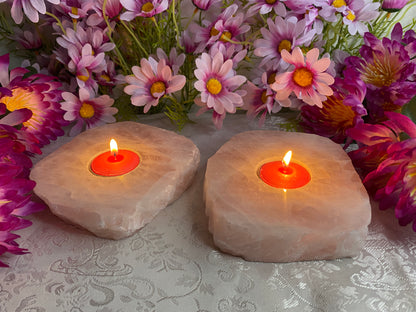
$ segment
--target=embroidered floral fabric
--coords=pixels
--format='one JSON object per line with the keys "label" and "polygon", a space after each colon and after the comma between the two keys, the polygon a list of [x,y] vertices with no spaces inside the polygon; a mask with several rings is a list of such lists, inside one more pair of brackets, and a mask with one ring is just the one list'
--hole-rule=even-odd
{"label": "embroidered floral fabric", "polygon": [[[392,211],[373,210],[373,217],[365,247],[357,257],[336,260],[289,263],[282,264],[246,262],[240,258],[227,255],[217,250],[208,231],[202,196],[202,188],[206,161],[216,150],[236,133],[257,128],[255,124],[248,124],[244,115],[228,116],[221,131],[216,130],[207,116],[196,117],[197,124],[186,126],[182,134],[192,139],[201,151],[201,165],[192,185],[181,198],[161,212],[153,221],[134,235],[124,240],[115,241],[98,238],[87,232],[65,223],[47,211],[29,216],[34,225],[19,232],[21,246],[30,250],[31,254],[3,258],[11,267],[0,269],[0,311],[95,311],[99,312],[122,311],[217,312],[293,311],[416,311],[416,269],[416,234],[408,227],[399,227]],[[143,122],[157,126],[172,129],[168,120],[159,116],[146,116]],[[46,155],[71,138],[63,137],[43,150]],[[281,116],[271,120],[266,128],[277,129],[284,120]]]}

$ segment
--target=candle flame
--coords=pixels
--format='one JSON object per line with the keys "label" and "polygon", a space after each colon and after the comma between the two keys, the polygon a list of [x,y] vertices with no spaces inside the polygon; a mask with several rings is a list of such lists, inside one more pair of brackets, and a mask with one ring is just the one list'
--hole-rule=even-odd
{"label": "candle flame", "polygon": [[288,151],[285,155],[283,159],[283,165],[284,167],[288,167],[292,156],[292,151],[290,151],[292,150]]}
{"label": "candle flame", "polygon": [[114,157],[116,157],[118,153],[118,147],[116,141],[113,139],[111,139],[110,142],[110,147],[111,153],[112,153]]}

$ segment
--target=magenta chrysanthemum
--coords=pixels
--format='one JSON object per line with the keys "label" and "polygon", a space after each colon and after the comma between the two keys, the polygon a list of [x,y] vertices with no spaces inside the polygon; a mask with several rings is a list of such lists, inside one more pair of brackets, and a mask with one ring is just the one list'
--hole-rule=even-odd
{"label": "magenta chrysanthemum", "polygon": [[[385,113],[389,119],[381,124],[375,125],[363,124],[349,134],[359,142],[364,145],[356,151],[350,152],[353,162],[359,168],[369,164],[373,164],[373,168],[363,167],[366,169],[364,183],[369,192],[374,195],[376,200],[380,201],[380,209],[386,209],[394,207],[396,216],[398,218],[400,225],[406,225],[413,222],[413,230],[416,231],[416,125],[407,117],[401,114],[392,112]],[[400,141],[400,136],[404,131],[410,138],[404,141]]]}
{"label": "magenta chrysanthemum", "polygon": [[39,141],[40,147],[50,143],[50,140],[54,140],[59,136],[64,134],[62,127],[67,124],[62,117],[64,113],[60,107],[61,95],[61,83],[56,81],[54,77],[41,74],[37,74],[26,77],[29,71],[20,67],[14,69],[10,71],[10,77],[8,72],[9,60],[9,55],[4,55],[0,57],[0,82],[2,86],[7,88],[11,91],[11,95],[3,95],[0,99],[0,103],[4,103],[9,111],[14,111],[24,108],[28,108],[32,113],[32,117],[22,124],[26,127],[26,131],[34,135]]}
{"label": "magenta chrysanthemum", "polygon": [[365,97],[366,91],[365,84],[359,80],[348,79],[348,73],[345,79],[336,78],[333,86],[334,94],[328,97],[323,103],[322,109],[316,106],[304,105],[301,108],[301,124],[306,131],[330,138],[337,143],[343,143],[347,137],[346,131],[359,123],[363,122],[362,117],[368,114],[362,103]]}
{"label": "magenta chrysanthemum", "polygon": [[290,101],[289,97],[292,92],[301,100],[310,105],[316,105],[322,108],[322,101],[326,100],[327,96],[331,96],[333,92],[329,85],[334,84],[334,78],[329,74],[325,72],[328,68],[331,62],[329,58],[322,58],[318,60],[319,52],[317,48],[308,51],[305,58],[300,48],[296,47],[291,55],[287,50],[282,50],[282,59],[287,63],[292,65],[292,71],[288,71],[277,75],[276,80],[271,87],[276,93],[276,99],[281,102],[285,106],[290,106]]}
{"label": "magenta chrysanthemum", "polygon": [[[30,159],[27,155],[28,152],[35,152],[40,153],[36,139],[31,134],[24,131],[24,128],[18,130],[11,126],[20,124],[31,117],[31,112],[27,109],[21,109],[12,112],[0,119],[0,256],[5,253],[20,254],[27,253],[26,249],[20,248],[16,240],[20,236],[12,232],[28,227],[32,223],[20,217],[22,217],[43,209],[45,205],[31,201],[31,193],[35,183],[28,178],[32,163]],[[0,116],[6,112],[6,108],[4,104],[0,104]],[[9,266],[3,262],[0,261],[0,267]]]}
{"label": "magenta chrysanthemum", "polygon": [[357,79],[363,80],[367,86],[367,105],[370,116],[373,120],[378,120],[383,118],[385,111],[395,111],[408,102],[416,95],[416,82],[413,77],[416,71],[416,63],[413,59],[415,55],[416,39],[410,37],[411,31],[405,33],[408,43],[403,37],[402,28],[400,24],[396,24],[392,32],[392,39],[384,38],[380,40],[370,33],[366,33],[364,37],[365,43],[360,50],[362,58],[356,57],[350,57],[346,59],[346,65],[356,72]]}

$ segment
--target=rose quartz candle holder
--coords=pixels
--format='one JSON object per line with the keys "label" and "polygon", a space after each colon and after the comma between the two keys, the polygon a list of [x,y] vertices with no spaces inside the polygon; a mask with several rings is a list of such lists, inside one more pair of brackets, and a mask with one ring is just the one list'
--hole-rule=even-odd
{"label": "rose quartz candle holder", "polygon": [[[213,236],[215,245],[224,252],[252,261],[273,262],[284,262],[341,258],[354,256],[359,253],[365,241],[371,216],[370,202],[366,191],[348,156],[341,147],[330,140],[316,135],[300,133],[273,131],[251,131],[237,135],[224,145],[208,160],[204,186],[204,199],[209,220],[209,229]],[[311,175],[310,182],[299,188],[286,190],[270,186],[260,179],[258,172],[263,163],[280,160],[289,149],[293,151],[293,161],[305,167]]]}
{"label": "rose quartz candle holder", "polygon": [[[199,150],[189,139],[170,131],[134,122],[120,122],[91,129],[82,133],[37,163],[31,172],[31,179],[36,182],[35,193],[46,202],[53,214],[68,222],[79,226],[102,238],[120,239],[131,235],[151,221],[161,210],[181,196],[191,182],[198,167],[200,156]],[[120,148],[129,150],[140,156],[140,164],[134,169],[126,174],[115,176],[103,176],[92,173],[90,166],[93,159],[109,149],[110,138],[116,139]]]}

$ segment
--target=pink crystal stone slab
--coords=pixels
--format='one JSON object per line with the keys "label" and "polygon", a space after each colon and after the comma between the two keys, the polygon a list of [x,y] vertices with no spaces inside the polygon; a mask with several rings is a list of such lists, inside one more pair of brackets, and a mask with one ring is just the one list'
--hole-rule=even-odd
{"label": "pink crystal stone slab", "polygon": [[[185,191],[192,181],[200,160],[200,151],[189,139],[170,131],[134,122],[121,122],[94,128],[82,133],[37,163],[31,172],[31,178],[36,182],[35,193],[46,202],[53,214],[68,222],[86,229],[100,237],[114,239],[120,239],[131,235],[148,223],[163,209],[178,198]],[[95,157],[108,150],[111,137],[117,141],[119,148],[133,151],[139,155],[140,163],[135,169],[123,175],[111,177],[96,175],[90,170],[90,164]]]}
{"label": "pink crystal stone slab", "polygon": [[[273,131],[249,131],[237,135],[227,142],[208,160],[204,184],[204,199],[209,220],[209,231],[212,233],[215,245],[224,252],[252,261],[273,262],[287,262],[309,260],[332,259],[357,255],[365,242],[371,217],[370,201],[366,191],[348,156],[341,147],[330,140],[316,135],[301,133]],[[301,188],[285,190],[268,185],[259,178],[259,169],[264,163],[280,160],[289,149],[293,151],[293,160],[306,168],[311,176],[310,182]]]}

